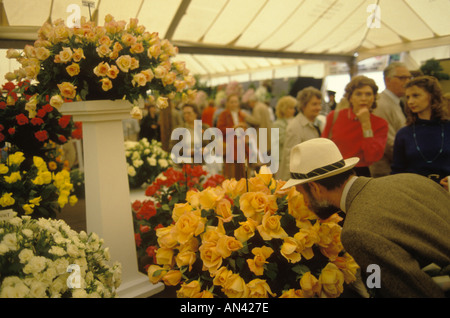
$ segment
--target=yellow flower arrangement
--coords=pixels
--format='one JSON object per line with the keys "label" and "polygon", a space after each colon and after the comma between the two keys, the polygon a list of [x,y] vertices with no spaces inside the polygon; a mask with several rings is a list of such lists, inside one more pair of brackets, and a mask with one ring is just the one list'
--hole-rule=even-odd
{"label": "yellow flower arrangement", "polygon": [[[193,99],[196,95],[192,88],[196,82],[183,61],[170,61],[178,53],[178,49],[165,39],[160,39],[157,32],[149,32],[133,18],[128,22],[117,21],[108,13],[103,26],[98,26],[82,17],[79,25],[72,28],[67,27],[61,18],[51,23],[45,22],[38,32],[38,40],[32,45],[26,45],[22,53],[12,49],[8,50],[6,57],[16,59],[22,67],[13,72],[9,72],[5,77],[11,81],[15,80],[20,81],[26,79],[32,81],[37,80],[38,84],[30,87],[29,92],[37,100],[48,100],[51,106],[58,109],[64,101],[110,99],[128,99],[132,104],[140,98],[146,98],[150,90],[153,95],[158,95],[156,104],[160,107],[168,106],[167,99],[177,96],[186,101]],[[141,115],[135,109],[132,114]]]}
{"label": "yellow flower arrangement", "polygon": [[285,181],[276,181],[264,166],[254,178],[237,180],[233,179],[223,181],[221,185],[200,190],[190,190],[186,197],[187,202],[176,204],[172,212],[173,224],[156,230],[157,241],[156,262],[148,267],[149,282],[156,283],[161,281],[168,286],[178,286],[177,297],[199,298],[204,297],[227,297],[232,298],[273,297],[289,298],[294,297],[338,297],[343,293],[344,285],[355,281],[358,266],[350,255],[344,251],[340,238],[341,227],[338,223],[342,220],[337,214],[326,220],[319,220],[305,205],[302,195],[294,187],[287,190],[280,190]]}

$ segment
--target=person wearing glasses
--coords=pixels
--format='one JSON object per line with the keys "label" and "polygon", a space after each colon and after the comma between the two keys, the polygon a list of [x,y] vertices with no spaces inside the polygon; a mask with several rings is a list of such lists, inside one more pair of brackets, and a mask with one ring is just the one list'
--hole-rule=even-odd
{"label": "person wearing glasses", "polygon": [[405,94],[405,90],[404,86],[411,80],[411,74],[405,64],[400,62],[394,62],[387,66],[383,72],[386,89],[381,93],[379,95],[377,102],[377,107],[372,113],[384,119],[388,122],[388,136],[383,157],[369,167],[372,177],[380,177],[390,174],[393,155],[393,147],[395,136],[399,129],[406,125],[406,119],[403,100]]}

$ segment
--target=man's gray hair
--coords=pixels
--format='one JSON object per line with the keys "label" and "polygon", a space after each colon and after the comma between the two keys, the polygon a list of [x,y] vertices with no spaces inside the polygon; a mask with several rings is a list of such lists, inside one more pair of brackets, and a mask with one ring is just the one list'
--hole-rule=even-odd
{"label": "man's gray hair", "polygon": [[385,79],[388,78],[392,78],[394,75],[395,77],[395,71],[397,67],[402,67],[407,68],[406,64],[401,62],[393,62],[386,67],[383,72],[383,75]]}

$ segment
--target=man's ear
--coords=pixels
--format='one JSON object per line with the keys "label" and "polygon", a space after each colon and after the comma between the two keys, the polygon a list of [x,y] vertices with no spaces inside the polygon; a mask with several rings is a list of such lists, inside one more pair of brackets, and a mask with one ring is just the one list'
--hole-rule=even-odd
{"label": "man's ear", "polygon": [[311,192],[312,193],[316,196],[321,194],[321,186],[317,183],[312,181],[312,182],[309,183],[310,188]]}

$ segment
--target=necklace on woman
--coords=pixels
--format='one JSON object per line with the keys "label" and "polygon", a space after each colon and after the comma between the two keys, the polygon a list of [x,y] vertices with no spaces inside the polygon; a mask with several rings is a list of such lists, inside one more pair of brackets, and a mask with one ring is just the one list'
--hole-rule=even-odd
{"label": "necklace on woman", "polygon": [[438,153],[432,160],[428,160],[424,155],[421,150],[419,146],[416,138],[415,125],[414,123],[413,125],[413,135],[416,147],[416,148],[421,156],[425,161],[428,164],[430,164],[434,162],[439,156],[443,151],[444,143],[444,126],[441,122],[441,136],[442,142],[441,140],[441,145],[440,149]]}

